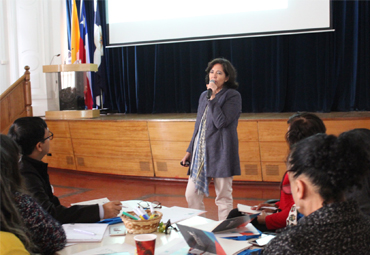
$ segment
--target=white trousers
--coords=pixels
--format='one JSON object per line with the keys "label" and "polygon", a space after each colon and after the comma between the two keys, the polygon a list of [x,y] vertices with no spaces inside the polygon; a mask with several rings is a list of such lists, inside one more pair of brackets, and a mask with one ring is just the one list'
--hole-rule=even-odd
{"label": "white trousers", "polygon": [[[227,177],[225,178],[213,178],[215,188],[216,196],[215,203],[218,208],[218,216],[219,220],[225,220],[230,212],[233,208],[232,185],[233,177]],[[195,183],[189,177],[187,186],[185,194],[186,199],[188,203],[188,207],[194,209],[205,210],[204,202],[203,201],[204,195],[198,193],[195,187]],[[208,183],[210,182],[212,178],[208,178]]]}

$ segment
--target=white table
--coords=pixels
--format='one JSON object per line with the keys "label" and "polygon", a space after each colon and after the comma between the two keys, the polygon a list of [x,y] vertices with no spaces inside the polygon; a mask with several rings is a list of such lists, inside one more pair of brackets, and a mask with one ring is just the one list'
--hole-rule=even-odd
{"label": "white table", "polygon": [[[102,241],[98,243],[80,243],[66,247],[62,250],[56,253],[60,255],[68,255],[96,248],[105,246],[119,243],[120,244],[124,243],[130,245],[135,246],[135,242],[133,238],[136,234],[126,234],[126,236],[112,236],[114,237],[109,236],[109,231],[108,228]],[[154,232],[157,236],[156,245],[156,251],[161,247],[174,241],[179,241],[183,240],[181,233],[173,230],[172,229],[171,234],[167,235],[162,233]],[[189,226],[193,226],[202,225],[210,222],[214,220],[208,219],[200,216],[196,216],[189,219],[180,222],[181,224]],[[114,225],[119,227],[119,224]]]}

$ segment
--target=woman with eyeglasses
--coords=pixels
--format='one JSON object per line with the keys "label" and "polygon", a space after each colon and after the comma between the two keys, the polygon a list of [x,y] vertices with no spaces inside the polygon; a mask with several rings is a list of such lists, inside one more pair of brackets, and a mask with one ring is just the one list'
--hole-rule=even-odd
{"label": "woman with eyeglasses", "polygon": [[370,218],[361,213],[357,201],[345,199],[345,192],[355,186],[359,186],[362,179],[370,167],[370,153],[364,142],[353,139],[352,135],[340,135],[338,138],[332,135],[318,134],[301,141],[294,145],[288,158],[288,175],[294,200],[298,209],[304,216],[295,226],[288,226],[279,233],[265,248],[263,254],[369,254],[370,248]]}
{"label": "woman with eyeglasses", "polygon": [[[287,225],[287,219],[294,203],[290,188],[290,184],[287,172],[283,176],[280,186],[280,200],[274,204],[269,204],[263,203],[252,209],[260,210],[265,206],[277,208],[275,210],[269,209],[261,211],[263,212],[251,222],[258,229],[263,232],[268,231],[274,231],[283,228]],[[318,133],[326,133],[326,128],[322,120],[317,115],[310,113],[303,112],[292,115],[287,122],[289,124],[288,129],[285,135],[286,140],[290,148],[300,140]],[[231,211],[228,217],[229,218],[237,217],[242,215],[237,208]],[[268,215],[267,214],[273,212],[273,213]],[[294,211],[295,214],[299,215]]]}
{"label": "woman with eyeglasses", "polygon": [[[45,211],[41,207],[28,193],[23,186],[23,180],[19,171],[19,158],[20,152],[18,147],[12,139],[2,134],[0,135],[1,165],[0,175],[1,195],[1,213],[0,230],[12,233],[20,239],[25,247],[30,253],[53,254],[57,251],[63,249],[66,243],[66,236],[61,224],[54,219]],[[5,254],[3,245],[0,250],[0,254]],[[1,234],[2,242],[5,235]],[[22,255],[27,253],[18,253]]]}

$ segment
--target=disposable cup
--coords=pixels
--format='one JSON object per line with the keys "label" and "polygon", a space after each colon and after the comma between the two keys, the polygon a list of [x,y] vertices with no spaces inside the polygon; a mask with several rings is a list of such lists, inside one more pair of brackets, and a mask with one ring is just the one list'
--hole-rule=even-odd
{"label": "disposable cup", "polygon": [[140,235],[133,236],[136,244],[137,252],[138,255],[154,255],[155,247],[155,243],[157,236],[154,234],[142,234]]}

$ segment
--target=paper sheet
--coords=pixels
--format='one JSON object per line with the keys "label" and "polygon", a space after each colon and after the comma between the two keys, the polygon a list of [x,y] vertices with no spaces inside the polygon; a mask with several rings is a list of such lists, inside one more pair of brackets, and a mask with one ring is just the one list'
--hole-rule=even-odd
{"label": "paper sheet", "polygon": [[[109,224],[84,223],[77,223],[75,224],[64,224],[62,225],[67,237],[67,243],[88,242],[98,242],[102,241],[104,235]],[[94,235],[86,233],[83,233],[87,231],[88,232],[94,233]],[[82,232],[77,232],[80,231]]]}
{"label": "paper sheet", "polygon": [[133,246],[128,244],[122,243],[124,244],[114,244],[100,247],[88,250],[81,252],[73,254],[76,255],[91,255],[106,254],[110,254],[119,253],[123,255],[124,254],[131,255],[135,254],[136,250],[136,247]]}
{"label": "paper sheet", "polygon": [[[251,206],[240,204],[238,204],[237,207],[240,212],[242,212],[250,214],[257,214],[261,213],[261,211],[265,209],[277,210],[276,209],[276,207],[263,207],[261,208],[262,210],[252,210],[251,208],[255,206]],[[272,213],[267,213],[267,215],[269,215]]]}
{"label": "paper sheet", "polygon": [[100,204],[104,204],[108,202],[110,202],[110,200],[109,199],[105,197],[105,198],[96,199],[92,200],[84,201],[76,203],[71,203],[71,206],[76,205],[87,205]]}
{"label": "paper sheet", "polygon": [[206,211],[199,210],[195,209],[173,206],[174,207],[158,209],[163,213],[162,222],[167,222],[169,218],[173,224],[190,218],[196,216],[200,215],[206,212]]}

